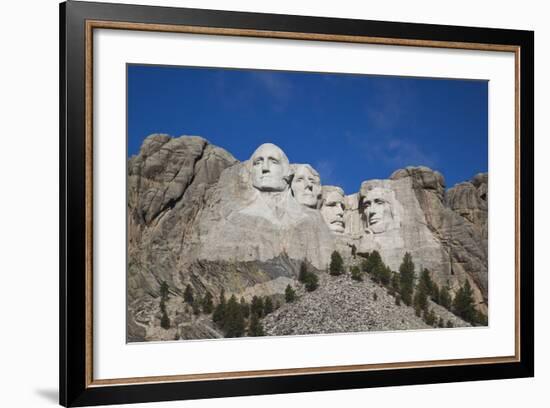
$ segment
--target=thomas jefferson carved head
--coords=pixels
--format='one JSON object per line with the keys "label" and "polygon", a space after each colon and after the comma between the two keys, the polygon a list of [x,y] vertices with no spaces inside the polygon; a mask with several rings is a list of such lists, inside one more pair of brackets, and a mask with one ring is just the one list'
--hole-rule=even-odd
{"label": "thomas jefferson carved head", "polygon": [[270,192],[285,191],[288,187],[288,180],[290,171],[289,160],[283,151],[275,145],[270,143],[265,143],[258,147],[251,157],[251,161],[252,183],[255,188],[261,191]]}
{"label": "thomas jefferson carved head", "polygon": [[343,218],[344,212],[344,192],[340,187],[334,186],[322,186],[322,193],[323,201],[321,209],[321,214],[331,231],[337,233],[343,233],[344,231],[345,223]]}
{"label": "thomas jefferson carved head", "polygon": [[312,208],[316,208],[321,197],[321,190],[320,177],[319,173],[308,164],[297,164],[291,166],[293,174],[291,185],[291,189],[296,201],[305,206]]}
{"label": "thomas jefferson carved head", "polygon": [[394,199],[392,190],[378,185],[366,182],[361,185],[360,196],[360,210],[365,228],[369,232],[376,234],[384,232],[392,227],[394,222],[393,205]]}

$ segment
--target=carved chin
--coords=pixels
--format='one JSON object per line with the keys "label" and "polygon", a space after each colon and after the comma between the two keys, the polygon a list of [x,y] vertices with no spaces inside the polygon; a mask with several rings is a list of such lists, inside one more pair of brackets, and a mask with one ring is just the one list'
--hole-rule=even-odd
{"label": "carved chin", "polygon": [[286,186],[284,182],[279,182],[279,181],[267,178],[263,178],[265,179],[256,180],[253,184],[255,188],[261,191],[282,191],[284,190]]}
{"label": "carved chin", "polygon": [[330,224],[329,227],[331,231],[339,233],[343,233],[344,231],[344,225],[338,222],[334,222]]}
{"label": "carved chin", "polygon": [[296,197],[298,202],[303,205],[305,206],[312,207],[316,207],[317,203],[317,198],[313,196],[303,195],[302,196],[298,196]]}
{"label": "carved chin", "polygon": [[382,233],[386,231],[386,223],[384,222],[379,222],[375,224],[371,224],[368,228],[369,231],[375,234]]}

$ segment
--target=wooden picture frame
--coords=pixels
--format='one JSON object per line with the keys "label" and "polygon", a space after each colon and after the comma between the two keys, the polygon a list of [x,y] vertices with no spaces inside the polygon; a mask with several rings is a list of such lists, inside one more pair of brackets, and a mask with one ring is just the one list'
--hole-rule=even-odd
{"label": "wooden picture frame", "polygon": [[[68,1],[60,5],[60,304],[60,403],[65,406],[79,406],[313,391],[525,377],[534,375],[534,33],[524,31],[311,17]],[[367,44],[507,52],[515,54],[515,182],[509,182],[515,193],[515,299],[511,299],[515,305],[515,354],[496,357],[347,365],[207,373],[111,379],[95,379],[93,373],[94,338],[93,333],[93,244],[94,240],[93,205],[94,170],[93,123],[93,75],[94,29],[162,32],[330,42]]]}

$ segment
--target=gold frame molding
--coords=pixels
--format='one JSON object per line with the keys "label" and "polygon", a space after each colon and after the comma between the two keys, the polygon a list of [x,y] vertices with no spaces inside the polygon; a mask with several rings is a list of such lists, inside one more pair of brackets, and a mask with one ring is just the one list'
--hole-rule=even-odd
{"label": "gold frame molding", "polygon": [[[244,29],[235,29],[181,25],[171,25],[94,20],[87,20],[85,30],[86,61],[85,78],[86,119],[85,146],[86,157],[85,172],[86,221],[85,232],[86,335],[85,360],[85,388],[105,386],[213,380],[329,373],[415,368],[426,367],[456,366],[478,364],[512,363],[521,361],[520,348],[520,174],[520,47],[509,45],[385,38],[377,37],[321,34],[277,31],[267,31]],[[134,377],[110,379],[93,379],[93,372],[93,33],[94,29],[108,29],[214,35],[338,42],[457,49],[504,52],[513,52],[515,59],[515,292],[515,352],[514,356],[388,363],[314,367],[247,371],[144,377]]]}

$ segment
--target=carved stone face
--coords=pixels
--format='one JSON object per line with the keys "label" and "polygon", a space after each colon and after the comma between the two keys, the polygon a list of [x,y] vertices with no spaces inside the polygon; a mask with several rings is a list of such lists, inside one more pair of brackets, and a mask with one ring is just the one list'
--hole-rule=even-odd
{"label": "carved stone face", "polygon": [[389,199],[388,191],[382,188],[374,188],[367,191],[365,195],[362,199],[362,206],[366,229],[375,234],[385,232],[391,224],[393,220],[392,208]]}
{"label": "carved stone face", "polygon": [[291,185],[292,192],[296,200],[301,204],[315,209],[321,196],[321,187],[319,174],[309,165],[297,165],[295,169]]}
{"label": "carved stone face", "polygon": [[323,218],[332,232],[343,233],[345,225],[343,217],[344,213],[344,199],[343,190],[339,188],[335,188],[327,190],[323,189],[323,204],[321,208],[321,214]]}
{"label": "carved stone face", "polygon": [[254,187],[261,191],[273,192],[276,191],[283,191],[288,188],[289,162],[284,152],[278,147],[270,143],[266,143],[261,145],[253,154],[250,159],[252,164],[252,183]]}

